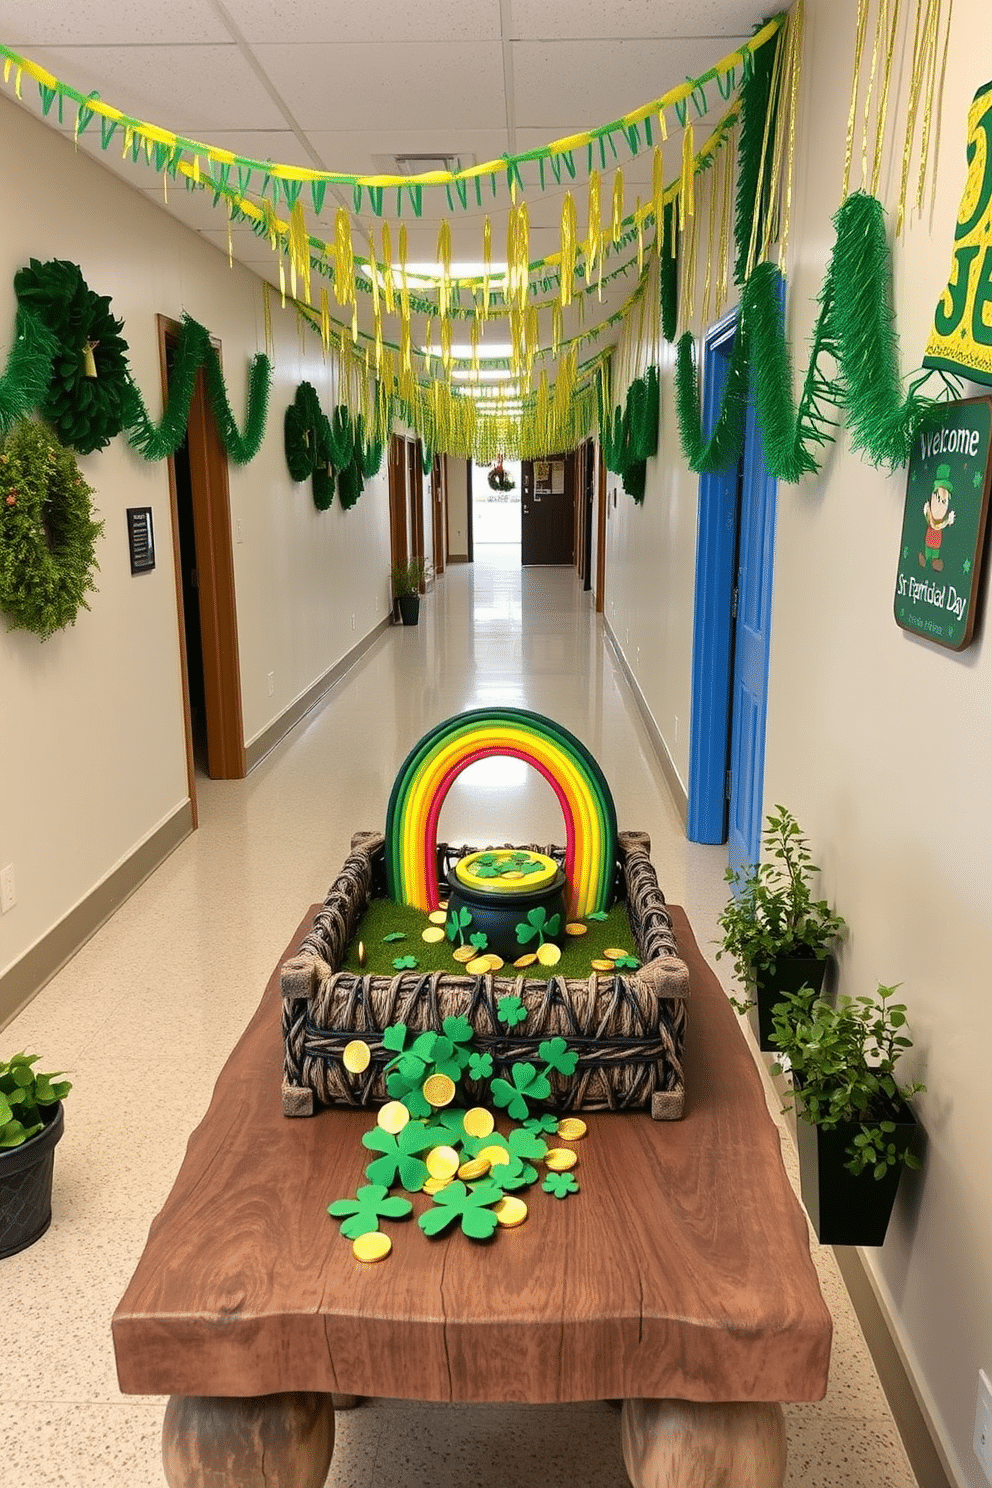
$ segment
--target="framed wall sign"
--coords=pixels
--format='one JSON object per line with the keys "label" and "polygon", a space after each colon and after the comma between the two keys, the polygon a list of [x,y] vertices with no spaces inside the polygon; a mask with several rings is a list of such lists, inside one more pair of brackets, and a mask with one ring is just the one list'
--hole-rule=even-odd
{"label": "framed wall sign", "polygon": [[916,436],[908,468],[907,489],[894,603],[895,621],[900,627],[953,650],[961,650],[972,641],[978,606],[992,466],[992,396],[949,403],[936,410]]}
{"label": "framed wall sign", "polygon": [[155,568],[155,558],[152,513],[152,507],[127,508],[128,532],[131,570],[132,574],[149,571]]}

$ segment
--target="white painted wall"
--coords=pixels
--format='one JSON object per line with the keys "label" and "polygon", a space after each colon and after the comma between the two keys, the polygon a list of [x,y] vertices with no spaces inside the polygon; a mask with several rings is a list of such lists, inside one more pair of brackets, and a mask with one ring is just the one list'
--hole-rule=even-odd
{"label": "white painted wall", "polygon": [[448,550],[449,560],[465,560],[468,555],[468,505],[470,497],[468,475],[468,465],[465,459],[445,456],[447,461],[448,529]]}
{"label": "white painted wall", "polygon": [[[979,1367],[992,1366],[992,1196],[984,1141],[992,1125],[992,931],[987,860],[992,831],[992,662],[986,625],[970,648],[957,656],[903,634],[894,624],[892,609],[906,473],[871,469],[841,436],[819,477],[779,491],[764,805],[787,802],[808,832],[822,870],[822,890],[850,921],[851,935],[841,957],[841,989],[854,995],[900,981],[918,1046],[906,1073],[924,1079],[930,1088],[917,1104],[928,1142],[924,1173],[905,1178],[886,1246],[865,1258],[956,1480],[969,1488],[986,1488],[971,1445]],[[607,618],[686,782],[697,492],[678,447],[670,360],[663,370],[661,440],[641,509],[620,492],[608,526]],[[798,388],[834,232],[831,220],[840,202],[856,6],[809,0],[788,271],[787,314]],[[949,48],[936,206],[895,244],[895,303],[904,372],[920,366],[936,300],[946,283],[965,168],[966,119],[970,100],[989,75],[987,0],[958,0]],[[900,138],[885,162],[880,190],[892,224],[902,150]],[[892,85],[904,96],[909,48],[903,36]]]}
{"label": "white painted wall", "polygon": [[[73,627],[42,644],[31,634],[0,629],[0,863],[16,866],[17,905],[0,919],[0,975],[13,964],[183,804],[187,791],[167,463],[147,464],[118,436],[106,450],[79,461],[107,529],[98,549],[98,591]],[[90,289],[111,296],[114,313],[123,320],[134,374],[153,415],[161,412],[156,313],[179,319],[185,309],[220,338],[233,407],[243,417],[250,357],[264,346],[261,282],[170,217],[5,98],[0,100],[0,169],[7,205],[0,217],[0,356],[5,363],[14,328],[13,274],[30,259],[64,258],[79,264]],[[275,365],[267,436],[257,458],[244,468],[230,467],[232,522],[241,524],[242,540],[234,549],[246,743],[250,743],[388,613],[388,507],[385,473],[370,482],[355,509],[316,512],[308,485],[291,483],[283,454],[283,413],[302,377],[311,379],[329,409],[332,378],[315,335],[303,353],[293,310],[282,312],[273,294]],[[128,560],[125,508],[151,505],[158,553],[154,572],[132,578]],[[267,673],[274,672],[274,696],[267,693]]]}

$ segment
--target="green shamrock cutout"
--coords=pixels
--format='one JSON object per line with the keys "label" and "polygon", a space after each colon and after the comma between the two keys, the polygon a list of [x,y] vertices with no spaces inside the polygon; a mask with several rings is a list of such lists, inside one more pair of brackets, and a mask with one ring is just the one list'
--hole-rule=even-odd
{"label": "green shamrock cutout", "polygon": [[616,958],[614,962],[614,968],[618,970],[623,969],[637,970],[641,964],[639,960],[633,955],[626,954]]}
{"label": "green shamrock cutout", "polygon": [[384,1154],[370,1163],[366,1169],[366,1175],[371,1184],[385,1184],[387,1188],[398,1180],[408,1192],[419,1192],[429,1175],[427,1167],[418,1155],[436,1145],[436,1132],[428,1129],[419,1121],[411,1121],[396,1135],[386,1132],[377,1126],[363,1135],[362,1142],[367,1149]]}
{"label": "green shamrock cutout", "polygon": [[564,1199],[569,1195],[579,1191],[579,1186],[572,1172],[550,1172],[542,1185],[542,1190],[552,1195],[558,1199]]}
{"label": "green shamrock cutout", "polygon": [[396,931],[388,934],[383,937],[383,943],[390,943],[405,940],[406,936],[405,932],[400,931]]}
{"label": "green shamrock cutout", "polygon": [[526,1062],[518,1062],[511,1067],[512,1084],[501,1078],[492,1081],[491,1092],[496,1105],[507,1110],[508,1115],[513,1119],[523,1121],[530,1115],[527,1100],[544,1100],[550,1095],[551,1086],[545,1075],[538,1072],[535,1066]]}
{"label": "green shamrock cutout", "polygon": [[388,1188],[381,1184],[369,1184],[358,1189],[354,1200],[339,1200],[328,1206],[328,1212],[332,1217],[342,1219],[340,1233],[352,1241],[362,1235],[378,1231],[380,1218],[396,1219],[405,1217],[412,1212],[412,1203],[405,1198],[388,1196]]}
{"label": "green shamrock cutout", "polygon": [[418,1224],[425,1233],[432,1236],[439,1234],[457,1219],[461,1220],[462,1232],[473,1239],[486,1239],[491,1237],[497,1226],[496,1214],[488,1206],[497,1203],[502,1197],[502,1190],[493,1183],[483,1183],[470,1190],[462,1181],[454,1181],[434,1195],[434,1205],[419,1217]]}
{"label": "green shamrock cutout", "polygon": [[559,1117],[553,1113],[545,1112],[538,1116],[530,1117],[523,1123],[524,1129],[537,1135],[542,1133],[557,1134]]}
{"label": "green shamrock cutout", "polygon": [[546,1062],[548,1067],[565,1076],[570,1076],[574,1073],[578,1060],[578,1052],[569,1051],[565,1038],[555,1037],[541,1042],[538,1049],[539,1057]]}
{"label": "green shamrock cutout", "polygon": [[431,1115],[432,1108],[422,1093],[422,1087],[426,1074],[427,1067],[424,1061],[417,1058],[411,1054],[404,1054],[396,1067],[387,1077],[386,1086],[389,1096],[404,1103],[413,1118],[425,1118]]}
{"label": "green shamrock cutout", "polygon": [[497,1006],[497,1019],[510,1029],[526,1020],[528,1015],[527,1010],[521,998],[515,995],[507,995],[499,999]]}
{"label": "green shamrock cutout", "polygon": [[562,917],[557,913],[548,919],[544,906],[538,906],[528,911],[526,922],[516,924],[515,929],[518,943],[523,946],[537,937],[539,946],[545,943],[545,935],[552,937],[559,932]]}
{"label": "green shamrock cutout", "polygon": [[493,1070],[493,1060],[491,1054],[487,1053],[481,1054],[473,1052],[469,1055],[468,1070],[469,1077],[473,1080],[478,1081],[491,1077]]}
{"label": "green shamrock cutout", "polygon": [[473,876],[479,879],[490,879],[500,876],[500,869],[493,865],[479,865],[474,868],[473,872]]}
{"label": "green shamrock cutout", "polygon": [[397,1054],[402,1051],[405,1045],[408,1030],[405,1023],[400,1022],[386,1027],[383,1032],[382,1039],[383,1048]]}
{"label": "green shamrock cutout", "polygon": [[465,945],[465,930],[472,922],[472,914],[466,907],[457,910],[453,908],[446,923],[446,934],[448,941],[453,943],[457,939],[459,945]]}
{"label": "green shamrock cutout", "polygon": [[399,958],[395,958],[392,963],[394,969],[398,970],[412,969],[416,968],[418,963],[416,957],[412,955],[408,955]]}
{"label": "green shamrock cutout", "polygon": [[480,931],[472,934],[469,938],[469,943],[479,951],[484,951],[488,945],[488,935],[484,932]]}
{"label": "green shamrock cutout", "polygon": [[590,912],[586,917],[588,920],[602,922],[606,921],[609,917],[607,912],[603,911]]}

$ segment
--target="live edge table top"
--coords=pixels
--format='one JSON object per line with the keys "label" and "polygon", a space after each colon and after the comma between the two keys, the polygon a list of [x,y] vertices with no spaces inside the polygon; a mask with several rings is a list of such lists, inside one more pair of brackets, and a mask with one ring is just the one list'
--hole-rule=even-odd
{"label": "live edge table top", "polygon": [[[533,1187],[526,1224],[480,1244],[456,1231],[430,1241],[411,1220],[384,1223],[395,1244],[385,1263],[361,1266],[325,1209],[364,1182],[362,1135],[375,1119],[369,1110],[324,1109],[312,1118],[286,1119],[280,1109],[282,1051],[278,971],[219,1078],[207,1114],[189,1141],[186,1157],[112,1323],[119,1381],[124,1393],[246,1396],[305,1391],[444,1401],[564,1401],[642,1396],[716,1402],[820,1400],[826,1389],[832,1327],[809,1254],[806,1224],[782,1166],[777,1129],[766,1111],[760,1080],[728,1002],[699,951],[682,910],[670,907],[690,982],[684,1120],[654,1123],[647,1114],[592,1114],[578,1150],[580,1193],[561,1201]],[[313,917],[309,913],[286,953],[294,950]]]}

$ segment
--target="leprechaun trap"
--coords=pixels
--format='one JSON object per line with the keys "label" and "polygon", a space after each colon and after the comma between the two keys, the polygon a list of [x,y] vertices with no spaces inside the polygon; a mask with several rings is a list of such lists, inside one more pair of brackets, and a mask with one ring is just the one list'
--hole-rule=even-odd
{"label": "leprechaun trap", "polygon": [[[679,1119],[684,1105],[683,1059],[688,981],[644,832],[618,832],[614,803],[601,769],[584,745],[556,722],[525,709],[485,708],[456,715],[428,732],[406,758],[391,791],[384,833],[359,832],[306,937],[281,970],[285,1051],[283,1109],[287,1116],[312,1115],[318,1105],[401,1106],[380,1125],[388,1149],[379,1166],[423,1166],[406,1126],[458,1118],[459,1155],[465,1157],[465,1107],[496,1105],[515,1121],[526,1121],[531,1139],[555,1128],[560,1113],[649,1109],[657,1120]],[[469,764],[494,755],[515,756],[539,771],[554,789],[565,821],[565,844],[456,848],[437,840],[440,810],[453,781]],[[469,1139],[485,1145],[489,1132]]]}

